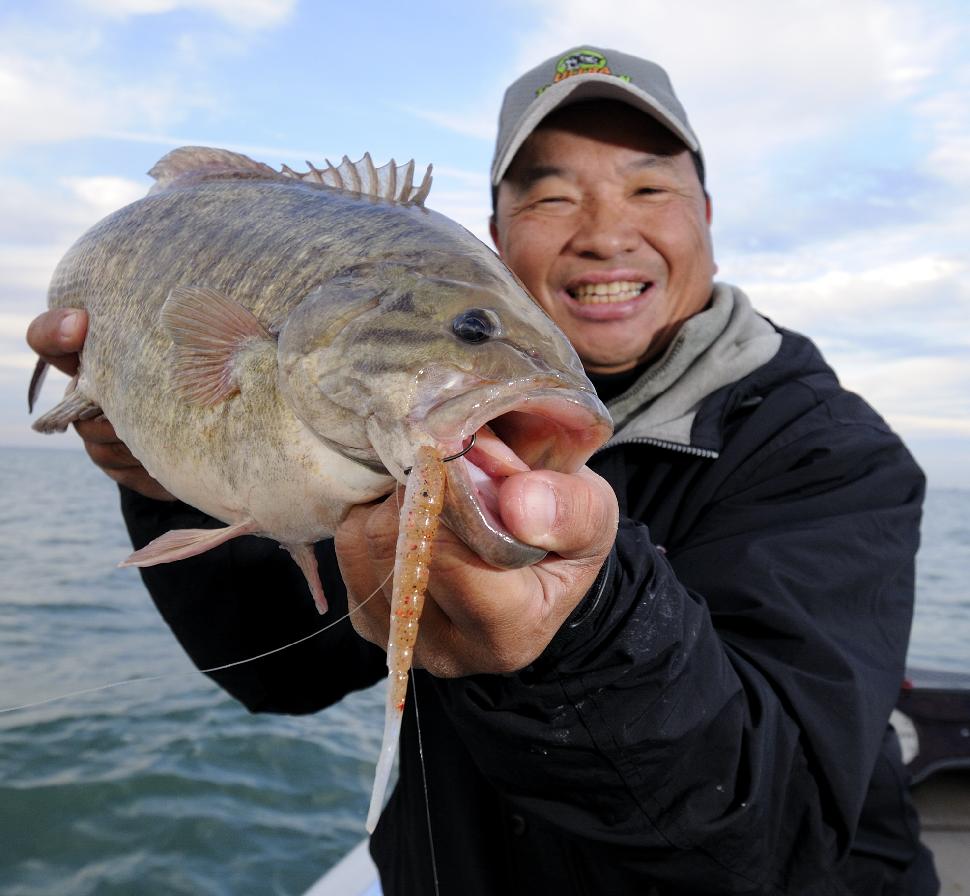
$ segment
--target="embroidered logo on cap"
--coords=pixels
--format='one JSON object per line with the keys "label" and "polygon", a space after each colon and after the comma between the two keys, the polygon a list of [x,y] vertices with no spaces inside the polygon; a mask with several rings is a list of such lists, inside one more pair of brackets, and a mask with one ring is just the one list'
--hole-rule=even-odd
{"label": "embroidered logo on cap", "polygon": [[536,90],[536,96],[540,95],[552,85],[572,76],[588,74],[609,75],[626,82],[631,81],[630,76],[624,75],[615,75],[608,66],[606,57],[594,50],[584,48],[559,59],[556,66],[556,72],[552,84],[544,85]]}

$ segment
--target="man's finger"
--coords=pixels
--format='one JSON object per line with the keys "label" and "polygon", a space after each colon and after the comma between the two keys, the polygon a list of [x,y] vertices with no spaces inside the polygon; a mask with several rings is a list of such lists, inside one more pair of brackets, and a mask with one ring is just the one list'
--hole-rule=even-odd
{"label": "man's finger", "polygon": [[83,310],[73,309],[56,309],[41,314],[30,323],[26,337],[28,345],[43,359],[69,375],[73,375],[77,370],[77,354],[83,345],[87,329],[87,314]]}
{"label": "man's finger", "polygon": [[103,414],[94,418],[75,422],[75,428],[81,437],[86,443],[107,444],[120,441],[110,421]]}
{"label": "man's finger", "polygon": [[498,496],[502,520],[514,536],[527,543],[571,559],[582,559],[605,555],[614,541],[617,526],[618,510],[615,494],[607,482],[586,467],[574,475],[541,471],[509,477],[503,484]]}

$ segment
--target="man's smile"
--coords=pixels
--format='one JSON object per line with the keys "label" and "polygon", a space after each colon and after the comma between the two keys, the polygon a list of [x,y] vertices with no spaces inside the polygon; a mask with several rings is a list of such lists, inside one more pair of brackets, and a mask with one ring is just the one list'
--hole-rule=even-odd
{"label": "man's smile", "polygon": [[649,284],[641,281],[619,280],[606,283],[585,283],[573,288],[566,288],[569,295],[581,304],[594,304],[624,302],[633,299],[642,293]]}

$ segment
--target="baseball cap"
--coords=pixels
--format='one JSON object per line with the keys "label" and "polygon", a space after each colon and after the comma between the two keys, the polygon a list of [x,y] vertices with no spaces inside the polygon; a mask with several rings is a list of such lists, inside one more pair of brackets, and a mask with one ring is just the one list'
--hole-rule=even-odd
{"label": "baseball cap", "polygon": [[611,99],[623,102],[654,118],[681,140],[692,152],[701,157],[700,145],[675,94],[667,73],[656,63],[614,50],[586,45],[551,57],[516,80],[506,91],[500,113],[496,148],[491,171],[491,181],[493,188],[499,184],[521,145],[545,117],[559,107],[588,99]]}

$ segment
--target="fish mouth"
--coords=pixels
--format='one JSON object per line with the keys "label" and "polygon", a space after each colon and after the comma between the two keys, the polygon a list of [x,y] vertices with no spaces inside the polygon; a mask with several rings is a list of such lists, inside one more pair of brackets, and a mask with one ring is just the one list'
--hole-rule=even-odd
{"label": "fish mouth", "polygon": [[591,390],[564,387],[542,377],[531,380],[489,385],[443,402],[431,409],[422,426],[446,455],[457,454],[467,447],[471,436],[476,436],[474,445],[464,454],[446,464],[447,488],[442,518],[448,527],[485,561],[496,567],[511,569],[530,565],[544,558],[546,551],[516,539],[504,527],[498,507],[498,491],[506,477],[533,469],[569,473],[577,472],[612,433],[612,422],[605,407]]}

